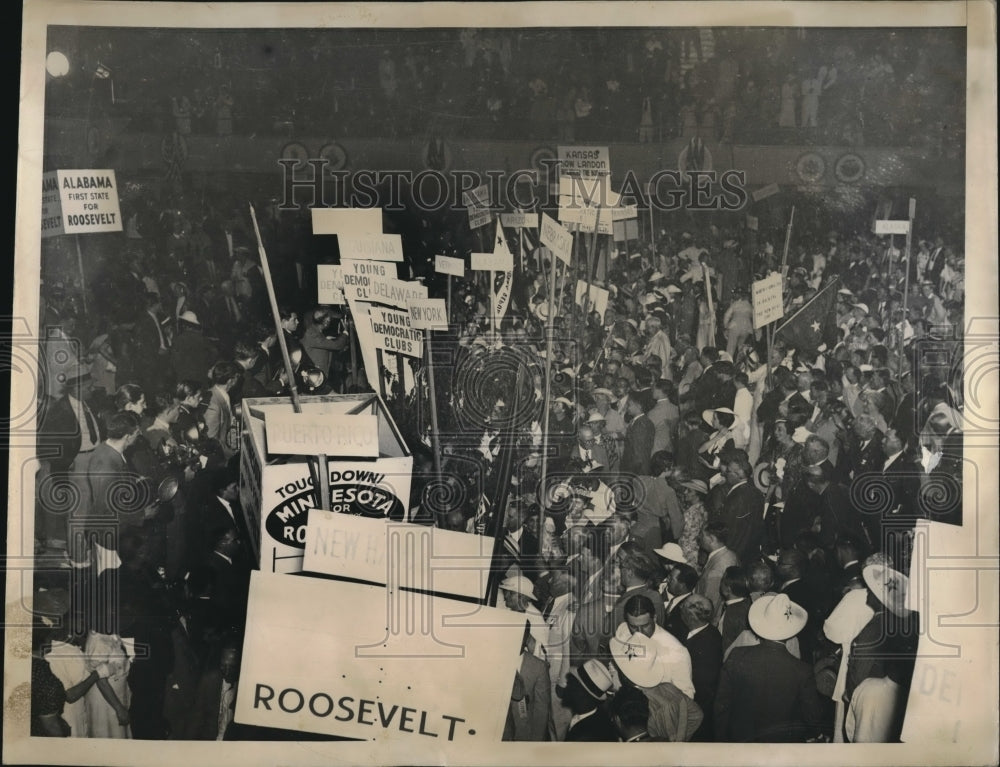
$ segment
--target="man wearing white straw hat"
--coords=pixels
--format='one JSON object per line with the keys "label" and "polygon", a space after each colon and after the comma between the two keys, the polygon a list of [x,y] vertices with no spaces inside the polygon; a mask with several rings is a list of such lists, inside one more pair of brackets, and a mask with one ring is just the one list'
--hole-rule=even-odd
{"label": "man wearing white straw hat", "polygon": [[867,605],[873,610],[872,618],[852,641],[845,682],[844,699],[848,706],[844,726],[847,739],[852,742],[897,742],[902,728],[902,718],[915,663],[918,639],[918,616],[908,606],[909,578],[885,564],[869,564],[861,571],[868,591]]}
{"label": "man wearing white straw hat", "polygon": [[824,717],[821,699],[816,689],[812,666],[793,657],[783,642],[797,634],[805,627],[808,617],[807,611],[783,594],[761,596],[750,608],[748,617],[751,628],[761,641],[758,645],[734,648],[723,666],[715,703],[715,733],[717,742],[803,742],[819,734]]}

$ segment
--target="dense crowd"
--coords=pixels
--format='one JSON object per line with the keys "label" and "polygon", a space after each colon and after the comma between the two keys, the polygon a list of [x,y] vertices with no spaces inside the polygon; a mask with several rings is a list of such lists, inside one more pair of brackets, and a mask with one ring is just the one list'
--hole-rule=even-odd
{"label": "dense crowd", "polygon": [[[932,88],[937,73],[963,70],[962,39],[946,29],[898,30],[889,37],[879,30],[701,28],[639,29],[445,29],[399,31],[359,30],[216,34],[189,32],[166,53],[161,32],[92,33],[83,38],[114,71],[116,99],[110,114],[124,119],[130,130],[199,135],[326,135],[332,138],[428,136],[473,139],[557,139],[561,142],[663,141],[697,134],[710,142],[766,144],[820,142],[832,145],[914,146],[938,156],[953,154],[962,143],[955,129],[962,123],[964,88]],[[132,45],[148,53],[144,61],[115,66]],[[170,56],[171,68],[161,67],[162,56]],[[148,93],[163,94],[160,101],[146,99]]]}
{"label": "dense crowd", "polygon": [[[637,243],[633,252],[605,251],[595,278],[608,289],[607,301],[581,307],[571,286],[586,275],[585,259],[559,273],[552,307],[549,256],[527,230],[519,241],[510,308],[492,329],[489,286],[472,278],[455,281],[451,311],[453,366],[438,378],[442,473],[433,470],[431,433],[411,415],[426,396],[421,360],[409,361],[418,385],[409,389],[393,371],[386,385],[387,401],[415,457],[408,520],[497,537],[500,602],[528,618],[520,668],[513,688],[505,737],[516,740],[891,741],[898,738],[915,655],[919,617],[905,597],[916,521],[961,521],[961,370],[917,364],[931,348],[950,361],[961,344],[964,254],[941,236],[921,233],[908,264],[886,240],[846,228],[796,246],[788,263],[765,241],[753,252],[713,225]],[[159,739],[281,737],[232,722],[251,559],[247,511],[238,504],[241,400],[290,391],[277,339],[283,333],[302,394],[367,390],[346,306],[318,306],[297,252],[302,240],[261,207],[261,235],[271,254],[282,327],[275,328],[249,223],[215,209],[151,212],[151,206],[130,220],[122,252],[106,254],[101,273],[85,295],[64,277],[47,273],[42,298],[43,364],[39,398],[36,551],[55,566],[37,574],[32,711],[36,734]],[[785,267],[785,326],[772,339],[753,325],[750,282]],[[424,264],[408,259],[400,275],[422,277],[436,296],[446,291]],[[459,235],[427,244],[464,257]]]}

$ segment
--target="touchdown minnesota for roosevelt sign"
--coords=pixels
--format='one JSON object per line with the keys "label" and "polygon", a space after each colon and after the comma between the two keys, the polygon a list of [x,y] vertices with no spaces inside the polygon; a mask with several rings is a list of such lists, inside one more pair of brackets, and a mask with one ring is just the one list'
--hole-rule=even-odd
{"label": "touchdown minnesota for roosevelt sign", "polygon": [[[434,762],[451,747],[457,757],[464,744],[500,744],[523,639],[526,618],[521,613],[470,604],[436,596],[355,583],[301,577],[293,578],[256,571],[252,573],[246,625],[254,627],[245,638],[235,716],[238,723],[361,739],[367,741],[405,743],[413,750],[413,763]],[[395,623],[390,599],[415,600],[417,621]],[[409,614],[405,604],[400,614]]]}

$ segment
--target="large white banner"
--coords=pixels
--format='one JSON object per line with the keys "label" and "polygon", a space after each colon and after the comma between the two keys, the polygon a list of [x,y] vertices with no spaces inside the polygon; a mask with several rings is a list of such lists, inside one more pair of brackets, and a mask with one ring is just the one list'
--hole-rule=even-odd
{"label": "large white banner", "polygon": [[450,742],[460,745],[500,745],[520,653],[525,623],[525,614],[386,587],[312,578],[252,572],[245,638],[235,716],[238,723],[355,738],[377,743],[406,742],[425,755]]}

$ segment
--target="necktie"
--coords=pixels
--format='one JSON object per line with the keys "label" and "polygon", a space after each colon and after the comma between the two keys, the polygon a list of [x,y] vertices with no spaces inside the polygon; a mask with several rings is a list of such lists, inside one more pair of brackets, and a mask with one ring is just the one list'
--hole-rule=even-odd
{"label": "necktie", "polygon": [[85,403],[81,403],[83,412],[88,431],[89,438],[92,445],[95,446],[99,443],[99,438],[97,430],[94,424],[93,417]]}

